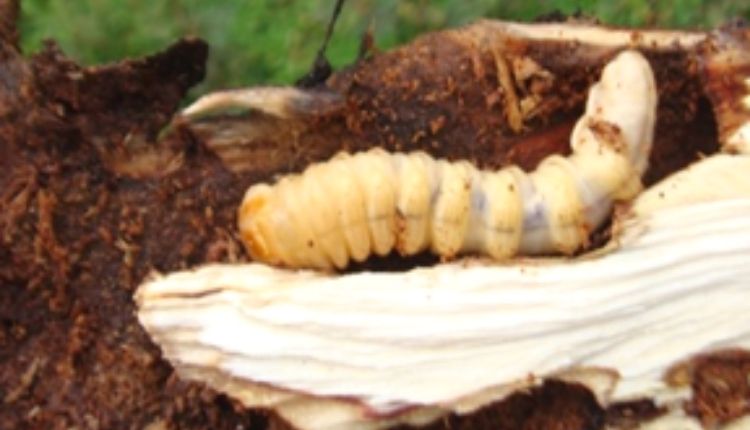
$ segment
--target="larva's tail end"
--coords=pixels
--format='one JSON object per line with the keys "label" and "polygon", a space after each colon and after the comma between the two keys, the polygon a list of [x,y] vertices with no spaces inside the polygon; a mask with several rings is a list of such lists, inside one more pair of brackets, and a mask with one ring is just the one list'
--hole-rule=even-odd
{"label": "larva's tail end", "polygon": [[268,220],[270,210],[269,206],[271,191],[271,187],[263,184],[251,187],[246,194],[238,210],[238,225],[241,239],[245,248],[253,260],[271,264],[281,264],[281,259],[273,246],[274,240]]}

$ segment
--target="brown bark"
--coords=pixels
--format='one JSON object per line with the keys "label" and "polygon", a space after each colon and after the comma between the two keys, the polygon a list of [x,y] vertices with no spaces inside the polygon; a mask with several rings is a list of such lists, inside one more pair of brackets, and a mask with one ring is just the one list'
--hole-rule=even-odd
{"label": "brown bark", "polygon": [[12,53],[13,52],[19,52],[19,36],[16,24],[19,17],[20,9],[20,4],[19,0],[0,0],[0,40],[6,41],[3,45],[3,50],[7,50],[11,52],[2,54],[3,58]]}

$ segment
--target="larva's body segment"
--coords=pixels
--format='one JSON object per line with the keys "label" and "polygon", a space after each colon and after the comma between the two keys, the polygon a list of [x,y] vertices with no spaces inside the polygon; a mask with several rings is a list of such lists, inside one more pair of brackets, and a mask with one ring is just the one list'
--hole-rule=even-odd
{"label": "larva's body segment", "polygon": [[274,223],[273,227],[277,232],[276,234],[280,242],[278,246],[280,250],[282,257],[287,260],[292,264],[310,264],[309,253],[304,245],[304,238],[300,232],[297,210],[292,194],[294,189],[292,182],[297,182],[299,178],[292,178],[288,177],[283,179],[277,184],[273,198],[277,207],[282,208],[284,213],[274,219]]}
{"label": "larva's body segment", "polygon": [[556,249],[565,254],[570,254],[583,246],[587,242],[589,230],[586,226],[584,207],[579,196],[579,184],[576,178],[578,174],[571,162],[560,156],[550,156],[544,160],[532,176],[535,187],[544,198],[544,206],[548,209],[547,221],[549,225],[550,239]]}
{"label": "larva's body segment", "polygon": [[439,183],[436,193],[434,193],[432,214],[428,217],[430,221],[431,249],[433,253],[447,258],[455,256],[462,249],[468,228],[471,199],[472,179],[475,169],[469,163],[463,162],[452,163],[440,159],[437,163]]}
{"label": "larva's body segment", "polygon": [[302,174],[288,176],[273,186],[262,184],[250,187],[239,211],[240,231],[249,252],[254,259],[284,266],[329,269],[346,267],[350,260],[362,261],[372,253],[385,255],[395,250],[405,256],[428,250],[446,259],[465,253],[484,254],[496,259],[505,259],[520,253],[531,255],[546,253],[570,254],[587,245],[590,233],[604,221],[614,201],[630,199],[641,190],[640,177],[645,170],[653,134],[656,105],[656,89],[650,66],[638,52],[625,51],[605,67],[600,81],[592,87],[584,116],[577,123],[571,136],[572,155],[565,157],[553,155],[543,160],[535,171],[528,174],[513,166],[493,172],[482,171],[465,161],[452,162],[434,159],[424,152],[390,154],[378,148],[353,155],[341,153],[328,162],[311,165]]}
{"label": "larva's body segment", "polygon": [[279,185],[279,196],[287,209],[290,219],[295,225],[288,228],[287,235],[292,237],[289,243],[294,245],[294,249],[289,252],[297,256],[304,264],[316,267],[324,267],[329,265],[328,257],[319,248],[317,236],[309,219],[306,214],[310,204],[309,198],[310,194],[302,195],[297,191],[302,186],[303,178],[296,177],[292,177],[287,180],[282,180]]}
{"label": "larva's body segment", "polygon": [[348,255],[344,233],[339,225],[339,210],[336,204],[331,204],[331,195],[336,184],[336,179],[329,166],[322,164],[310,166],[308,175],[303,175],[305,188],[302,192],[311,193],[317,197],[310,208],[316,208],[315,212],[310,212],[309,216],[314,226],[314,230],[319,241],[322,249],[335,267],[342,268],[348,264]]}
{"label": "larva's body segment", "polygon": [[430,203],[433,187],[431,183],[431,165],[434,161],[425,154],[417,152],[412,154],[396,154],[394,160],[396,165],[398,181],[397,186],[397,228],[396,249],[403,255],[415,254],[426,249],[428,245],[429,235],[428,215],[430,210]]}
{"label": "larva's body segment", "polygon": [[351,168],[351,161],[350,156],[338,158],[329,165],[332,171],[329,177],[329,189],[333,191],[333,195],[342,197],[331,203],[338,207],[339,224],[342,228],[348,252],[352,259],[356,261],[363,261],[370,253],[370,244],[368,228],[368,222],[364,198],[358,179],[360,175]]}
{"label": "larva's body segment", "polygon": [[[495,259],[501,260],[515,255],[520,247],[523,216],[523,203],[518,179],[524,176],[523,171],[516,167],[510,167],[497,172],[483,172],[481,188],[482,198],[484,206],[477,217],[480,221],[481,229],[474,229],[483,240],[476,240],[481,244],[488,255]],[[482,247],[478,246],[473,248],[477,253]]]}
{"label": "larva's body segment", "polygon": [[377,255],[384,256],[391,252],[396,242],[396,187],[393,167],[388,155],[383,151],[371,151],[367,157],[362,154],[354,156],[354,169],[358,172],[367,172],[363,175],[358,175],[362,188],[368,220],[371,248]]}

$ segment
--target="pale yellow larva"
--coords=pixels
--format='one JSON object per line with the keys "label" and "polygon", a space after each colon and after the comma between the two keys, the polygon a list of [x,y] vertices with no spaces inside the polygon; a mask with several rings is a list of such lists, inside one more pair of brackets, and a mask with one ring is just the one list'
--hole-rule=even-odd
{"label": "pale yellow larva", "polygon": [[465,161],[436,160],[424,152],[390,153],[378,148],[352,155],[343,153],[326,162],[313,164],[300,174],[288,175],[273,185],[259,184],[248,189],[238,214],[241,237],[252,259],[293,268],[343,269],[352,261],[362,261],[372,254],[385,255],[395,250],[402,255],[411,255],[428,250],[444,258],[471,253],[503,259],[519,254],[572,253],[586,245],[591,232],[603,222],[615,200],[630,199],[641,190],[640,178],[646,167],[655,122],[656,94],[654,79],[647,61],[636,51],[625,51],[605,67],[600,81],[591,88],[585,113],[571,135],[572,154],[568,157],[550,155],[530,174],[512,166],[496,171],[482,171]]}

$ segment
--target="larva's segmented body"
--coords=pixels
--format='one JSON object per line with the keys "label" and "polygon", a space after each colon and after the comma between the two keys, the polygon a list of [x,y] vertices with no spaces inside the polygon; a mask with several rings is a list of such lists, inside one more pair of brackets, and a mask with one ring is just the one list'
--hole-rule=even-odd
{"label": "larva's segmented body", "polygon": [[239,211],[239,225],[243,241],[254,259],[278,265],[324,269],[343,268],[352,260],[362,261],[372,254],[385,255],[395,250],[406,256],[427,250],[446,258],[467,253],[487,255],[496,259],[505,259],[517,254],[572,253],[587,243],[590,232],[601,224],[609,212],[613,201],[633,198],[641,189],[640,178],[646,167],[654,129],[656,98],[654,78],[646,60],[637,52],[627,50],[605,67],[600,82],[592,87],[584,116],[578,122],[571,136],[572,155],[566,157],[550,155],[530,174],[512,166],[496,171],[482,171],[465,161],[437,160],[422,152],[391,154],[379,149],[352,155],[340,154],[329,161],[312,165],[300,174],[285,176],[274,185],[258,184],[248,189]]}

